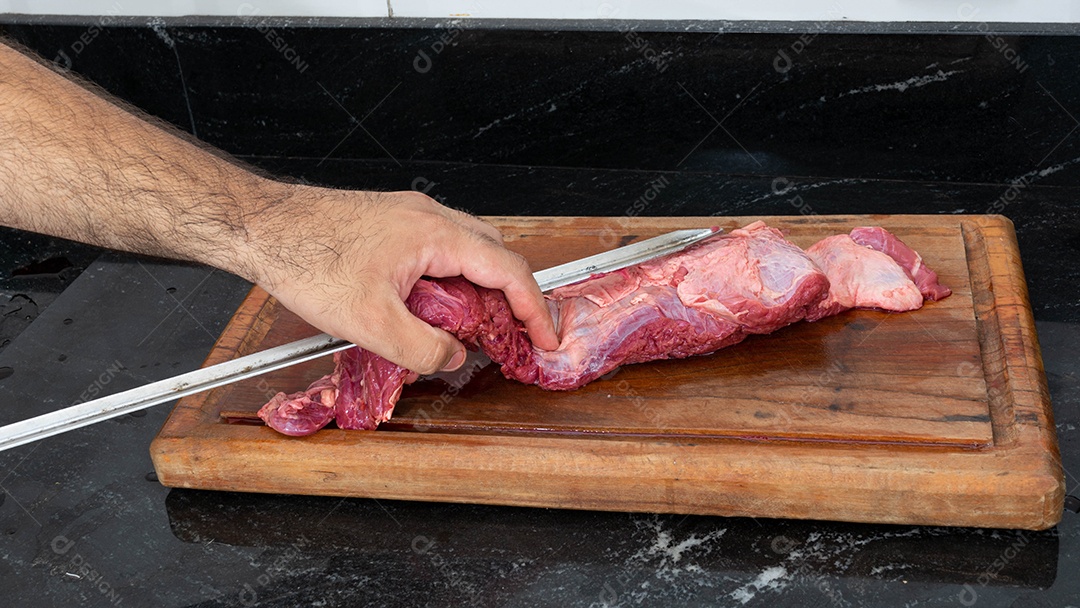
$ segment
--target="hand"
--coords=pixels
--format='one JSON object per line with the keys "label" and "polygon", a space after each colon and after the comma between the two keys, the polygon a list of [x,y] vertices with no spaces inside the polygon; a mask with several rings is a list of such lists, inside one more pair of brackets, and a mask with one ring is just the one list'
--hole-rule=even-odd
{"label": "hand", "polygon": [[414,317],[403,303],[420,276],[448,277],[461,275],[480,286],[503,290],[516,317],[523,321],[534,345],[551,351],[559,346],[548,308],[524,258],[504,248],[499,230],[474,216],[442,206],[425,195],[413,191],[385,193],[337,190],[289,185],[287,196],[248,218],[247,258],[256,282],[303,319],[326,332],[352,342],[414,372],[424,374],[461,367],[466,350],[453,336]]}

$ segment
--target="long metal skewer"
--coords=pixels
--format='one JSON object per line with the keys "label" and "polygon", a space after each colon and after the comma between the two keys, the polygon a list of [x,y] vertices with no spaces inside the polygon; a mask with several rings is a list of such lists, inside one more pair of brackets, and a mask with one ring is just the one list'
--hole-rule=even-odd
{"label": "long metal skewer", "polygon": [[[96,399],[0,427],[0,451],[5,450],[203,391],[266,373],[349,348],[354,345],[325,333],[284,345]],[[533,275],[543,291],[575,283],[596,274],[613,271],[678,251],[716,234],[712,228],[676,231],[593,256],[537,272]]]}

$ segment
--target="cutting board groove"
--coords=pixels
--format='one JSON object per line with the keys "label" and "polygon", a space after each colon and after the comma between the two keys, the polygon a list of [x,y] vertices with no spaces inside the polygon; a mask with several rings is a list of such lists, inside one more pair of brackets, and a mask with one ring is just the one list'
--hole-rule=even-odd
{"label": "cutting board groove", "polygon": [[1015,423],[1011,396],[1005,393],[1010,389],[1005,377],[1006,369],[1005,348],[1002,342],[1002,333],[996,308],[993,287],[994,283],[989,264],[989,258],[985,240],[981,231],[973,229],[967,224],[961,224],[972,284],[983,288],[973,290],[973,300],[981,352],[983,372],[987,388],[988,407],[993,414],[991,418],[994,444],[998,446],[1008,445],[1016,440]]}
{"label": "cutting board groove", "polygon": [[[1064,493],[1050,404],[1012,225],[1001,216],[819,216],[760,218],[784,230],[800,247],[859,225],[885,225],[921,253],[955,294],[909,314],[853,311],[812,324],[801,323],[704,357],[627,366],[575,392],[550,392],[508,381],[491,365],[470,361],[462,371],[407,386],[391,420],[375,432],[326,429],[308,438],[287,438],[259,425],[254,412],[278,390],[294,392],[333,368],[328,357],[181,400],[150,449],[161,482],[176,487],[396,498],[577,508],[1043,529],[1059,521]],[[717,225],[729,230],[759,218],[490,218],[507,236],[507,245],[523,254],[538,269],[678,228]],[[206,361],[210,364],[318,333],[256,287],[241,306]]]}

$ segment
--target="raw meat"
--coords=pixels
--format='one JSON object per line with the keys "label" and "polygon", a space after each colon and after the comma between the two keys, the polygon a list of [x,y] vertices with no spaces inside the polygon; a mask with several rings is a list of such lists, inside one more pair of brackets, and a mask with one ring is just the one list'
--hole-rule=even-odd
{"label": "raw meat", "polygon": [[830,283],[828,296],[807,314],[806,321],[812,321],[853,308],[875,308],[899,312],[914,310],[921,307],[925,300],[939,300],[951,294],[950,289],[937,283],[937,275],[923,264],[919,255],[886,230],[877,228],[855,228],[850,235],[838,235],[826,238],[807,249],[806,253],[827,276]]}
{"label": "raw meat", "polygon": [[335,371],[330,377],[339,391],[334,402],[334,418],[339,427],[350,429],[374,429],[380,423],[389,419],[394,405],[399,397],[409,371],[369,351],[353,348],[335,354]]}
{"label": "raw meat", "polygon": [[277,393],[270,401],[260,409],[259,415],[267,425],[286,435],[299,436],[306,435],[324,426],[334,419],[338,390],[330,375],[316,381],[305,391],[288,395],[282,392]]}
{"label": "raw meat", "polygon": [[901,267],[887,254],[859,245],[848,235],[837,235],[823,240],[809,248],[806,253],[827,276],[830,284],[828,295],[806,317],[809,322],[859,306],[888,309],[895,311],[909,311],[921,307],[924,299],[918,288]]}
{"label": "raw meat", "polygon": [[548,299],[561,341],[559,349],[550,352],[534,351],[532,359],[539,369],[537,384],[546,389],[574,389],[624,364],[709,353],[738,342],[753,333],[768,333],[805,317],[807,309],[820,301],[828,289],[828,279],[800,249],[785,240],[780,232],[760,222],[685,251],[553,291]]}
{"label": "raw meat", "polygon": [[894,259],[914,282],[926,299],[933,301],[942,299],[951,294],[951,289],[939,284],[937,274],[923,264],[921,256],[889,232],[879,227],[861,227],[852,230],[850,236],[856,243],[885,253]]}
{"label": "raw meat", "polygon": [[[919,255],[882,228],[857,228],[850,233],[826,238],[804,252],[762,221],[708,240],[682,252],[554,290],[546,297],[561,341],[557,351],[536,350],[500,291],[479,287],[461,278],[419,280],[405,303],[416,316],[455,335],[470,348],[483,350],[508,378],[554,391],[575,389],[624,364],[710,353],[743,340],[749,334],[769,333],[799,320],[815,320],[853,308],[875,308],[897,312],[918,309],[925,299],[938,300],[951,293],[923,263]],[[310,434],[334,420],[341,429],[372,429],[389,417],[410,372],[370,352],[357,348],[335,355],[336,371],[295,395],[278,394],[258,412],[267,425],[289,435]]]}

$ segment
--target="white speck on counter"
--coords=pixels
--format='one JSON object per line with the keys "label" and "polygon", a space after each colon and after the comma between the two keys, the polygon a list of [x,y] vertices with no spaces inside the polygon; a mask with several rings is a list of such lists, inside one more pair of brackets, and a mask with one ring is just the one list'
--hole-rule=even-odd
{"label": "white speck on counter", "polygon": [[148,19],[147,24],[162,42],[171,49],[175,49],[175,43],[167,31],[164,19],[158,17],[155,17]]}
{"label": "white speck on counter", "polygon": [[518,113],[512,113],[502,118],[497,119],[485,126],[480,128],[476,134],[474,135],[473,139],[480,137],[483,133],[492,128],[498,125],[504,121],[509,120],[515,117]]}
{"label": "white speck on counter", "polygon": [[656,534],[650,545],[646,545],[629,558],[628,563],[646,563],[657,559],[655,577],[671,582],[682,575],[701,573],[703,568],[692,562],[694,555],[708,555],[715,546],[714,542],[725,534],[726,529],[717,529],[703,535],[692,534],[677,543],[671,531],[664,529],[664,524],[657,520],[644,525]]}
{"label": "white speck on counter", "polygon": [[1069,166],[1080,162],[1080,157],[1074,158],[1046,168],[1033,170],[1026,173],[1011,180],[1005,180],[1009,183],[1015,185],[1020,184],[1027,185],[1039,179],[1058,172]]}
{"label": "white speck on counter", "polygon": [[762,571],[755,579],[731,593],[731,597],[739,601],[740,603],[745,604],[755,597],[759,591],[768,590],[776,591],[784,588],[787,585],[781,579],[787,575],[787,570],[782,566],[773,566]]}
{"label": "white speck on counter", "polygon": [[487,131],[521,115],[529,115],[546,109],[547,112],[554,112],[557,108],[556,100],[575,96],[591,82],[583,81],[582,83],[570,90],[564,91],[557,94],[552,98],[531,106],[524,108],[500,118],[496,119],[479,129],[472,139],[477,139]]}
{"label": "white speck on counter", "polygon": [[922,76],[916,76],[903,81],[886,84],[871,85],[851,90],[838,96],[841,97],[848,95],[870,92],[881,92],[891,90],[903,92],[910,88],[917,88],[928,85],[935,82],[941,82],[947,80],[949,76],[965,71],[963,70],[954,70],[946,72],[939,70],[934,74]]}
{"label": "white speck on counter", "polygon": [[705,542],[706,538],[700,538],[695,535],[689,537],[676,545],[671,545],[671,537],[669,533],[665,531],[659,534],[656,542],[650,552],[662,553],[674,563],[678,563],[687,549],[697,546]]}

